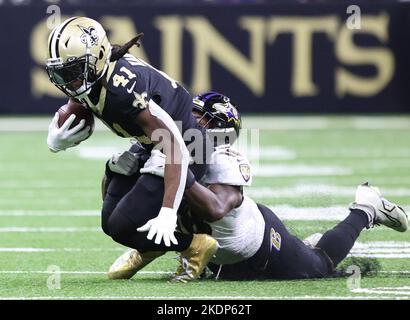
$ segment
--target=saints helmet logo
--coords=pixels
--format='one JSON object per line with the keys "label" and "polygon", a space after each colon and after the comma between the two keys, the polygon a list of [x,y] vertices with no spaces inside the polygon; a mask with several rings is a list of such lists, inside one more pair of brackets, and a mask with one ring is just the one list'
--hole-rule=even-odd
{"label": "saints helmet logo", "polygon": [[85,44],[88,44],[88,38],[92,46],[96,46],[98,43],[99,38],[98,37],[96,29],[92,26],[88,27],[88,28],[80,26],[79,27],[83,33],[80,38],[81,42]]}

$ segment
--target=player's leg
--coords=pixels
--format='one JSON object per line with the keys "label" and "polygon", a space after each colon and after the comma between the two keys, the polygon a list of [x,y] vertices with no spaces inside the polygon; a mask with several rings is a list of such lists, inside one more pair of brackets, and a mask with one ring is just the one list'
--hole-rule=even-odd
{"label": "player's leg", "polygon": [[[103,201],[101,221],[103,231],[109,236],[108,224],[108,220],[118,203],[132,188],[141,175],[138,168],[135,174],[129,176],[111,171],[107,162],[104,175],[102,182],[102,197]],[[129,151],[138,155],[138,167],[141,168],[150,155],[139,143],[133,143],[129,150]]]}
{"label": "player's leg", "polygon": [[108,235],[111,235],[108,227],[108,221],[112,213],[120,201],[132,188],[135,184],[140,175],[128,176],[117,174],[111,174],[107,179],[107,173],[104,177],[103,186],[107,192],[104,192],[103,205],[101,215],[101,223],[103,231]]}
{"label": "player's leg", "polygon": [[171,247],[159,246],[146,238],[147,233],[143,233],[137,232],[138,224],[142,224],[145,219],[149,220],[150,218],[147,213],[153,216],[160,205],[162,197],[163,183],[161,178],[150,175],[142,175],[139,185],[134,180],[131,184],[127,184],[128,180],[120,179],[114,180],[110,184],[118,182],[121,188],[116,188],[119,197],[112,196],[113,201],[104,201],[104,205],[110,206],[112,204],[116,203],[107,210],[111,210],[107,220],[107,227],[109,234],[115,241],[132,249],[127,250],[126,252],[116,259],[109,269],[107,276],[111,279],[128,279],[135,275],[137,272],[169,250],[182,250],[189,246],[190,236],[184,237],[182,240],[177,232],[176,236],[179,246],[177,249],[171,242]]}
{"label": "player's leg", "polygon": [[[217,243],[215,239],[205,234],[194,234],[190,246],[185,250],[181,252],[181,259],[184,259],[183,264],[183,271],[189,271],[189,276],[177,281],[182,282],[186,282],[198,278],[217,248]],[[162,255],[165,254],[165,251],[147,251],[142,253],[135,249],[130,249],[117,258],[108,271],[107,276],[111,279],[129,279],[134,276],[137,272]],[[175,281],[175,277],[171,280]]]}
{"label": "player's leg", "polygon": [[209,253],[217,246],[217,242],[211,237],[205,234],[192,235],[175,232],[175,236],[178,241],[177,245],[171,243],[170,247],[165,246],[165,244],[155,244],[153,240],[147,240],[147,232],[138,232],[136,229],[150,219],[155,217],[159,213],[164,188],[163,179],[149,174],[143,174],[138,180],[130,192],[125,195],[118,204],[109,219],[108,226],[111,236],[116,242],[136,250],[126,253],[118,259],[110,269],[108,276],[114,279],[126,279],[133,275],[139,270],[159,256],[168,251],[177,251],[188,260],[187,263],[195,269],[192,280],[198,277],[208,262],[211,257]]}
{"label": "player's leg", "polygon": [[254,256],[242,262],[230,265],[217,266],[210,264],[210,269],[222,279],[239,280],[272,279],[289,279],[320,278],[329,275],[333,270],[331,261],[321,250],[308,248],[304,243],[295,236],[291,235],[280,219],[268,208],[258,203],[258,208],[263,216],[265,223],[264,239],[260,248]]}
{"label": "player's leg", "polygon": [[331,259],[335,267],[347,256],[363,229],[369,225],[368,217],[366,213],[359,209],[352,209],[349,214],[348,217],[338,224],[332,229],[326,232],[317,243],[316,247],[322,249]]}
{"label": "player's leg", "polygon": [[327,276],[333,272],[333,266],[331,260],[319,249],[312,249],[306,246],[301,240],[289,233],[286,227],[280,219],[268,208],[258,203],[258,206],[265,220],[265,237],[259,254],[258,263],[260,266],[261,261],[266,260],[265,269],[263,273],[265,278],[274,279],[295,279],[318,278],[322,278]]}
{"label": "player's leg", "polygon": [[382,224],[397,231],[403,232],[407,230],[408,226],[408,219],[404,211],[398,206],[390,202],[382,197],[379,190],[366,184],[359,186],[356,192],[355,202],[350,207],[351,210],[349,216],[334,228],[326,232],[317,243],[316,247],[320,248],[325,251],[332,260],[335,267],[347,256],[363,229],[372,227],[376,224]]}
{"label": "player's leg", "polygon": [[[158,257],[165,253],[157,246],[146,246],[154,243],[146,239],[146,234],[136,233],[136,215],[145,220],[149,220],[148,216],[143,217],[138,212],[147,212],[159,210],[156,206],[161,203],[163,191],[163,180],[154,176],[146,175],[148,182],[143,181],[139,187],[134,187],[140,175],[138,173],[132,177],[117,174],[111,175],[111,180],[108,185],[108,191],[104,201],[102,220],[103,228],[106,233],[113,237],[116,241],[132,248],[137,248],[140,250],[132,249],[127,251],[117,259],[109,269],[108,276],[111,279],[127,279],[133,276],[136,272],[144,267]],[[193,236],[195,237],[184,235],[179,241],[179,247],[162,248],[166,250],[189,251],[199,252],[192,259],[195,261],[197,259],[201,260],[200,255],[204,240],[211,240],[204,235]],[[198,179],[205,173],[206,165],[202,164],[191,164],[190,168]],[[115,210],[122,199],[122,207]],[[127,207],[131,209],[134,208],[132,212],[125,210]],[[176,234],[177,239],[182,237],[177,233]],[[150,186],[150,190],[145,189]],[[115,211],[114,217],[111,215]],[[128,216],[133,216],[132,220]]]}
{"label": "player's leg", "polygon": [[[146,239],[146,233],[140,233],[136,232],[137,224],[143,221],[143,224],[150,219],[155,217],[159,211],[160,207],[158,205],[162,202],[163,192],[163,179],[149,175],[143,175],[145,177],[139,186],[132,186],[130,193],[121,197],[121,202],[111,217],[111,212],[116,208],[119,201],[107,201],[107,209],[109,220],[110,235],[118,242],[135,249],[129,250],[117,259],[111,267],[108,273],[108,277],[112,279],[127,279],[131,277],[138,271],[166,251],[181,251],[186,254],[193,265],[203,268],[208,261],[204,262],[204,253],[210,245],[209,243],[215,240],[205,235],[183,235],[177,232],[176,237],[179,242],[177,246],[165,247],[163,244],[159,246]],[[190,165],[190,169],[198,180],[202,177],[206,170],[206,160]],[[114,199],[118,200],[119,196]],[[137,214],[141,212],[144,214]]]}
{"label": "player's leg", "polygon": [[147,232],[139,232],[135,229],[145,224],[149,220],[155,218],[160,210],[164,191],[164,184],[162,178],[148,174],[143,174],[132,187],[130,191],[125,195],[121,199],[116,206],[109,218],[108,225],[110,236],[117,242],[128,247],[136,249],[141,252],[150,251],[182,251],[186,249],[192,240],[192,235],[187,235],[176,232],[175,235],[178,241],[177,245],[171,243],[171,247],[166,247],[164,243],[156,245],[153,240],[147,240]]}

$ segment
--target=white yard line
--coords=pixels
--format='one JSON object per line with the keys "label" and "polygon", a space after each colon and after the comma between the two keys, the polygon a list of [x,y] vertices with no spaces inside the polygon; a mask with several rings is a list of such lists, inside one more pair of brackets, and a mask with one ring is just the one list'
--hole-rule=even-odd
{"label": "white yard line", "polygon": [[[20,116],[22,117],[0,117],[0,132],[46,132],[51,121],[54,115],[55,114],[50,114],[50,116],[35,117]],[[109,129],[104,126],[100,121],[95,121],[95,131],[109,131]]]}
{"label": "white yard line", "polygon": [[81,217],[96,216],[101,216],[101,211],[97,210],[0,210],[0,217],[21,216],[38,216],[69,217],[73,217],[77,216]]}
{"label": "white yard line", "polygon": [[404,275],[410,274],[410,270],[398,270],[388,271],[384,270],[386,271],[379,271],[380,274],[406,274]]}
{"label": "white yard line", "polygon": [[352,252],[359,254],[368,253],[387,254],[410,254],[410,247],[406,247],[408,248],[353,248]]}
{"label": "white yard line", "polygon": [[28,181],[26,177],[22,176],[23,177],[16,178],[10,177],[6,179],[2,179],[0,182],[0,188],[3,189],[34,189],[33,192],[38,195],[40,193],[38,189],[72,189],[76,190],[80,189],[82,193],[88,189],[93,189],[95,186],[95,180],[93,179],[82,180],[72,181],[65,181],[64,184],[60,181],[50,176],[49,179],[41,179],[34,178]]}
{"label": "white yard line", "polygon": [[382,116],[378,117],[354,116],[336,116],[331,117],[323,116],[273,116],[268,115],[264,116],[257,116],[243,117],[243,128],[257,128],[265,130],[288,130],[292,131],[303,130],[345,129],[376,130],[408,130],[410,127],[410,118],[407,116]]}
{"label": "white yard line", "polygon": [[405,291],[397,290],[397,288],[394,290],[380,290],[376,288],[362,288],[360,289],[355,289],[351,291],[354,293],[363,293],[380,295],[382,294],[401,295],[409,296],[410,299],[410,289],[409,291]]}
{"label": "white yard line", "polygon": [[[9,270],[0,270],[0,274],[53,274],[57,273],[66,274],[86,274],[84,275],[91,274],[105,274],[108,272],[104,271],[47,271],[25,270],[19,270],[15,271]],[[173,272],[169,271],[139,271],[138,274],[173,274]]]}
{"label": "white yard line", "polygon": [[[349,213],[349,209],[345,206],[316,207],[295,207],[287,205],[277,205],[268,207],[280,218],[284,220],[311,221],[311,220],[324,221],[329,221],[342,220],[347,217]],[[405,207],[404,210],[409,211],[409,207]]]}
{"label": "white yard line", "polygon": [[341,175],[343,176],[352,174],[352,169],[348,167],[324,166],[315,166],[300,164],[290,164],[266,165],[260,164],[252,168],[254,176],[270,177],[274,177],[295,176],[328,176]]}
{"label": "white yard line", "polygon": [[[354,197],[357,186],[347,187],[342,187],[333,185],[319,184],[300,184],[290,187],[279,188],[265,187],[251,187],[245,189],[246,194],[252,198],[258,199],[275,198],[289,198],[312,197],[321,197],[325,196],[340,197]],[[410,188],[383,188],[382,190],[384,197],[410,197]]]}
{"label": "white yard line", "polygon": [[64,233],[85,232],[102,232],[101,228],[87,227],[2,227],[4,228],[0,228],[0,233],[55,233]]}
{"label": "white yard line", "polygon": [[328,221],[343,220],[349,213],[347,206],[332,206],[324,208],[325,207],[295,207],[287,205],[277,205],[268,207],[280,218],[284,220],[301,220],[306,221],[315,220]]}
{"label": "white yard line", "polygon": [[[288,205],[277,205],[268,207],[280,218],[284,220],[309,221],[336,221],[344,219],[349,213],[347,205],[340,206],[318,207],[296,207]],[[0,210],[0,217],[27,217],[31,216],[36,217],[100,217],[101,213],[99,210]],[[67,232],[97,232],[101,230],[98,228],[80,228],[70,227],[66,228],[44,227],[40,228],[18,227],[5,227],[0,228],[0,232]],[[410,212],[410,206],[404,206],[405,212]],[[250,196],[249,192],[244,191],[246,195]],[[373,231],[378,229],[370,229]]]}
{"label": "white yard line", "polygon": [[374,130],[402,130],[400,129],[407,130],[410,128],[410,119],[407,117],[400,118],[394,117],[395,118],[383,117],[373,117],[353,117],[352,120],[353,128],[357,129]]}
{"label": "white yard line", "polygon": [[370,289],[379,290],[396,290],[401,291],[406,290],[410,290],[410,286],[404,286],[400,287],[380,287],[372,288]]}
{"label": "white yard line", "polygon": [[53,274],[57,273],[64,274],[106,274],[106,272],[96,271],[37,271],[25,270],[27,271],[19,270],[15,271],[5,270],[0,270],[0,274]]}
{"label": "white yard line", "polygon": [[81,146],[74,150],[79,157],[82,158],[88,159],[99,160],[105,159],[106,160],[112,156],[113,154],[126,150],[131,146],[129,145],[124,149],[113,146],[114,147],[104,146],[100,147],[94,146]]}
{"label": "white yard line", "polygon": [[[325,207],[296,207],[284,204],[279,204],[274,206],[270,206],[270,209],[282,219],[287,220],[318,220],[329,221],[342,220],[348,215],[349,211],[347,205],[340,205]],[[98,210],[22,210],[6,210],[2,209],[0,212],[0,217],[22,217],[26,216],[43,217],[100,217],[102,213]],[[245,194],[253,198],[268,198],[276,198],[277,193],[282,197],[293,196],[298,197],[303,196],[303,194],[307,195],[308,191],[308,186],[294,189],[282,189],[282,190],[263,188],[245,189]],[[404,189],[393,189],[385,191],[387,195],[403,196],[410,190]],[[18,232],[17,228],[0,228],[0,232]],[[46,231],[48,229],[40,228],[31,228],[33,233],[42,231],[34,231],[38,229]],[[403,206],[405,211],[410,212],[410,206]],[[28,232],[29,228],[21,228],[23,232]],[[98,228],[87,228],[93,231],[98,231]],[[51,233],[54,228],[49,228]],[[322,191],[325,192],[324,185]],[[332,192],[330,187],[329,193]],[[351,192],[354,194],[354,190]]]}
{"label": "white yard line", "polygon": [[408,254],[391,254],[371,253],[357,253],[353,252],[353,253],[348,255],[349,257],[353,256],[354,257],[372,258],[381,259],[406,259],[410,258],[410,253]]}
{"label": "white yard line", "polygon": [[408,300],[410,297],[378,296],[315,296],[310,295],[296,296],[107,296],[101,295],[103,296],[42,296],[34,297],[24,296],[0,297],[0,300],[95,300],[102,299],[115,300],[119,299],[153,300],[371,300],[375,299],[402,300]]}
{"label": "white yard line", "polygon": [[367,242],[356,242],[355,247],[355,248],[360,249],[373,249],[377,248],[382,249],[406,248],[410,248],[410,242],[408,241],[371,241]]}
{"label": "white yard line", "polygon": [[[57,271],[37,270],[0,270],[0,274],[47,274],[54,273]],[[106,274],[106,271],[58,271],[59,273],[64,274]],[[378,273],[383,274],[391,274],[395,275],[400,274],[405,275],[410,274],[410,270],[386,270],[382,271],[378,271]],[[139,271],[138,274],[171,274],[174,272],[170,271]],[[390,289],[394,287],[390,287],[388,288],[382,288],[385,289]]]}
{"label": "white yard line", "polygon": [[[244,114],[242,118],[244,128],[255,128],[271,130],[317,130],[333,128],[343,128],[348,129],[350,128],[376,130],[375,129],[405,130],[410,129],[410,117],[406,115],[400,116],[374,116],[369,117],[365,116],[310,116],[304,115],[300,116],[296,115],[292,116],[277,116],[273,115],[253,116]],[[22,116],[10,116],[0,117],[0,131],[46,131],[53,115],[51,112],[50,115],[38,117]],[[96,120],[96,130],[108,130],[100,121]]]}
{"label": "white yard line", "polygon": [[[377,241],[373,242],[357,242],[352,249],[348,256],[377,258],[384,259],[399,259],[410,258],[410,242],[402,241],[401,242],[395,241]],[[101,252],[108,251],[121,252],[126,249],[121,247],[113,248],[44,248],[22,247],[0,247],[0,253],[4,252],[17,253],[34,253],[57,252],[71,252],[75,253],[80,252]]]}
{"label": "white yard line", "polygon": [[[368,159],[371,157],[370,163],[372,167],[382,168],[391,165],[391,160],[395,160],[394,162],[395,166],[408,167],[408,163],[404,161],[410,156],[410,151],[406,149],[390,149],[388,154],[374,150],[364,152],[356,149],[336,149],[334,150],[328,150],[322,155],[320,150],[310,158],[324,159],[333,158],[341,158]],[[259,160],[272,161],[286,161],[298,159],[296,150],[291,149],[281,146],[268,145],[250,146],[244,143],[233,147],[249,159],[255,167]],[[129,149],[130,145],[127,140],[120,143],[108,142],[99,145],[95,144],[90,140],[86,145],[81,145],[74,149],[67,151],[73,153],[82,158],[96,160],[105,160],[113,154],[119,152]]]}
{"label": "white yard line", "polygon": [[247,156],[250,161],[257,159],[276,160],[274,161],[285,160],[292,160],[296,159],[297,155],[295,150],[294,150],[279,146],[259,146],[258,148],[252,147],[247,148],[244,153],[240,148],[238,151]]}
{"label": "white yard line", "polygon": [[[239,146],[238,151],[247,156],[251,161],[264,159],[265,160],[272,160],[277,161],[292,160],[296,159],[296,152],[290,149],[278,146],[264,146],[259,148],[244,146]],[[129,148],[131,144],[125,144],[121,146],[107,145],[86,145],[77,147],[74,151],[79,157],[87,159],[101,160],[106,159],[117,152],[121,152]]]}
{"label": "white yard line", "polygon": [[31,253],[52,252],[95,252],[116,251],[121,251],[119,252],[126,250],[126,248],[29,248],[31,247],[23,248],[12,248],[9,247],[5,248],[0,248],[0,252],[19,252],[24,253],[22,252]]}

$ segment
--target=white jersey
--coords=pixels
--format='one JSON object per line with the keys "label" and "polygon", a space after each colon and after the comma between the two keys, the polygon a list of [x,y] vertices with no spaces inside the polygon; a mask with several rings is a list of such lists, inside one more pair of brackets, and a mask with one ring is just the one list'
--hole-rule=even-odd
{"label": "white jersey", "polygon": [[208,169],[204,176],[200,182],[207,185],[214,184],[223,184],[235,186],[250,186],[252,182],[251,166],[247,158],[243,156],[236,151],[226,146],[221,146],[216,148],[212,155]]}
{"label": "white jersey", "polygon": [[[212,230],[212,236],[219,242],[219,248],[211,262],[219,264],[231,264],[239,262],[252,257],[259,249],[263,241],[265,226],[265,221],[255,202],[251,198],[244,196],[242,204],[225,215],[222,219],[209,223]],[[201,181],[204,184],[222,184],[238,186],[250,186],[252,179],[250,162],[247,159],[231,149],[225,147],[218,147],[212,156],[211,164],[208,166],[208,170]]]}

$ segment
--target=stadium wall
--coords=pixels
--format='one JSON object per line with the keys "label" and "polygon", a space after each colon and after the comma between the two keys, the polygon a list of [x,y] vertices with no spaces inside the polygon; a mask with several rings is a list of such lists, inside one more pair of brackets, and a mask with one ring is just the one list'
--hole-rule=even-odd
{"label": "stadium wall", "polygon": [[[307,112],[312,113],[367,112],[410,112],[409,72],[410,68],[410,3],[373,2],[360,5],[361,19],[348,12],[348,5],[343,3],[302,5],[291,4],[226,6],[222,5],[158,6],[76,6],[61,7],[62,19],[75,15],[85,15],[99,20],[108,31],[111,43],[123,44],[139,32],[145,32],[142,48],[133,48],[131,52],[149,62],[184,84],[192,94],[212,89],[226,93],[236,101],[244,112],[274,112],[278,113]],[[44,68],[47,52],[48,25],[55,23],[55,16],[47,13],[47,6],[28,6],[16,7],[8,6],[0,9],[2,47],[0,51],[1,85],[0,114],[20,114],[51,113],[67,100],[49,81]]]}

